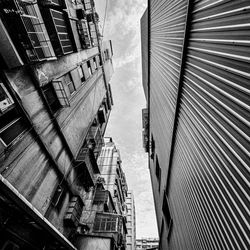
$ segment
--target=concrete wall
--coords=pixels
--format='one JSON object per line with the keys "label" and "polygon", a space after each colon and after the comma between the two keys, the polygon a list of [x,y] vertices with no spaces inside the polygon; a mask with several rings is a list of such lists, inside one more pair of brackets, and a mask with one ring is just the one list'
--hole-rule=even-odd
{"label": "concrete wall", "polygon": [[82,236],[84,237],[79,237],[76,243],[76,247],[77,246],[79,250],[111,250],[111,239],[107,238],[96,237],[92,237]]}

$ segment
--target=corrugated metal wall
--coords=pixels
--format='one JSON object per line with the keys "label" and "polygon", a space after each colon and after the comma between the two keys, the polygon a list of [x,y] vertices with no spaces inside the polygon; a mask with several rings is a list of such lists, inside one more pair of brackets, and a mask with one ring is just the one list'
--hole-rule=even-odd
{"label": "corrugated metal wall", "polygon": [[142,79],[143,87],[146,99],[147,101],[148,99],[148,50],[149,52],[148,43],[148,9],[146,9],[141,19],[140,26],[141,24],[141,44],[142,62]]}
{"label": "corrugated metal wall", "polygon": [[[150,87],[150,111],[151,131],[156,143],[157,152],[160,164],[160,165],[168,161],[169,155],[165,153],[170,151],[175,109],[179,75],[181,64],[182,49],[183,45],[185,25],[187,6],[187,1],[182,1],[178,0],[174,1],[158,0],[154,0],[151,4],[151,35],[150,48],[151,46],[150,57],[151,62],[150,67],[150,76],[151,80]],[[162,179],[164,184],[166,177],[166,173],[163,172]],[[162,209],[157,207],[156,207],[156,209]],[[162,145],[159,148],[158,145]]]}
{"label": "corrugated metal wall", "polygon": [[[250,0],[227,1],[204,0],[191,2],[191,16],[187,52],[185,56],[182,92],[173,158],[168,196],[173,219],[173,225],[169,245],[170,249],[250,249],[250,89]],[[181,44],[176,41],[181,41],[182,31],[173,30],[173,25],[166,20],[175,15],[179,18],[185,15],[186,1],[151,1],[151,74],[150,78],[151,96],[150,116],[151,120],[151,130],[154,134],[161,167],[167,172],[174,114],[176,102],[176,95],[181,52]],[[168,40],[170,34],[176,39]],[[173,9],[174,5],[178,6],[178,11]]]}

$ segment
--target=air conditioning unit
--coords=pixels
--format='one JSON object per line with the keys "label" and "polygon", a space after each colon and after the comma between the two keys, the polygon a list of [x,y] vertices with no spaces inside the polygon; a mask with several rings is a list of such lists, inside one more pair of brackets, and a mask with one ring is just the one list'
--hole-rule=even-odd
{"label": "air conditioning unit", "polygon": [[89,148],[87,147],[82,147],[79,152],[76,158],[76,161],[85,161],[86,158],[89,154]]}
{"label": "air conditioning unit", "polygon": [[0,111],[2,112],[4,111],[9,107],[14,104],[14,102],[7,90],[3,84],[3,83],[0,82]]}
{"label": "air conditioning unit", "polygon": [[72,226],[77,227],[79,223],[81,217],[83,206],[84,205],[80,197],[78,196],[73,196],[71,200],[70,201],[67,211],[64,217],[64,223],[68,226]]}
{"label": "air conditioning unit", "polygon": [[0,101],[0,109],[2,112],[12,105],[14,103],[12,102],[8,99],[3,99],[5,100]]}
{"label": "air conditioning unit", "polygon": [[66,8],[65,0],[40,0],[40,4],[46,7],[53,7],[62,9]]}
{"label": "air conditioning unit", "polygon": [[20,0],[21,3],[28,4],[34,4],[38,2],[35,0]]}

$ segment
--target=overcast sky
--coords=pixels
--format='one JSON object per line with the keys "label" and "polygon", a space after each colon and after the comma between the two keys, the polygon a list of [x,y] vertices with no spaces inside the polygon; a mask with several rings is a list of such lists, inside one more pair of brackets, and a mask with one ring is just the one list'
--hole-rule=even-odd
{"label": "overcast sky", "polygon": [[100,23],[102,28],[103,25],[106,1],[108,1],[107,14],[104,29],[104,40],[112,40],[114,54],[113,63],[115,71],[111,81],[114,104],[109,121],[105,136],[111,136],[120,151],[122,160],[122,167],[126,175],[127,181],[129,188],[133,190],[135,198],[136,214],[136,227],[137,238],[144,237],[158,237],[151,185],[147,161],[147,155],[144,151],[142,145],[142,125],[141,110],[146,104],[142,86],[141,67],[140,32],[140,19],[146,8],[147,0],[99,0],[95,0],[97,12],[100,16]]}

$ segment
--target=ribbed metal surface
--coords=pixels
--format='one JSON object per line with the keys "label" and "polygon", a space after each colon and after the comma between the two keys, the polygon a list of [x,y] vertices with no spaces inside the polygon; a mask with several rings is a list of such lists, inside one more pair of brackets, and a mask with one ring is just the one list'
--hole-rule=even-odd
{"label": "ribbed metal surface", "polygon": [[165,152],[170,150],[176,100],[178,85],[179,74],[181,63],[185,25],[187,5],[187,1],[182,1],[178,0],[174,1],[159,0],[151,1],[151,11],[150,15],[151,21],[151,39],[150,44],[151,52],[150,75],[150,114],[151,128],[154,138],[157,143],[156,146],[161,145],[158,150],[160,164],[168,160]]}
{"label": "ribbed metal surface", "polygon": [[142,79],[143,87],[146,98],[147,101],[148,99],[148,38],[148,8],[144,13],[141,19],[141,43],[142,61]]}
{"label": "ribbed metal surface", "polygon": [[[250,1],[195,1],[193,8],[190,34],[185,69],[174,156],[171,171],[169,196],[173,220],[173,228],[169,243],[170,249],[250,249],[250,93],[249,89],[250,71]],[[172,103],[165,89],[167,104]],[[165,59],[164,66],[169,62]],[[170,126],[164,126],[166,130]],[[175,94],[174,89],[170,92]],[[172,112],[168,111],[171,117]]]}

